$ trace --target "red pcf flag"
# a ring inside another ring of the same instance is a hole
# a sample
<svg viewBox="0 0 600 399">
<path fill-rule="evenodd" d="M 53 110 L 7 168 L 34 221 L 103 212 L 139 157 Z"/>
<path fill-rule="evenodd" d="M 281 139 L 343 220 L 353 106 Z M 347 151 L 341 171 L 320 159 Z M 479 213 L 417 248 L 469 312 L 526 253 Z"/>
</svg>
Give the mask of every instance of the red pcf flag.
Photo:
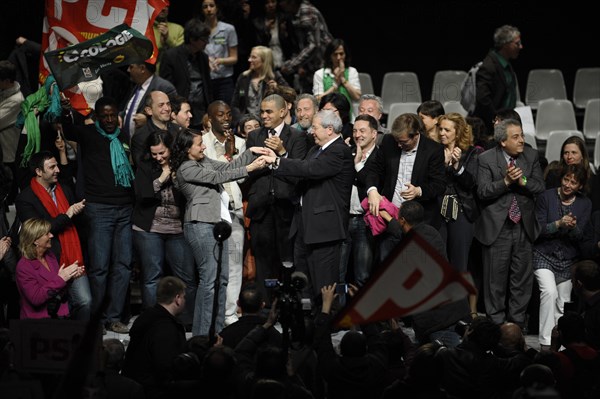
<svg viewBox="0 0 600 399">
<path fill-rule="evenodd" d="M 40 71 L 39 80 L 42 84 L 50 72 L 43 53 L 56 50 L 94 38 L 121 24 L 126 24 L 144 35 L 153 42 L 154 52 L 146 62 L 155 63 L 158 54 L 153 31 L 153 24 L 156 17 L 164 7 L 169 5 L 169 0 L 81 0 L 77 1 L 59 0 L 46 0 L 45 7 L 45 16 L 43 24 L 42 49 L 42 55 L 40 59 Z M 102 83 L 99 78 L 93 81 L 81 83 L 63 92 L 71 101 L 73 108 L 86 116 L 95 102 L 102 94 Z"/>
<path fill-rule="evenodd" d="M 435 308 L 447 303 L 456 301 L 476 292 L 469 273 L 459 273 L 422 238 L 413 232 L 409 232 L 396 249 L 386 260 L 379 270 L 340 313 L 336 319 L 337 325 L 344 327 L 411 315 Z"/>
</svg>

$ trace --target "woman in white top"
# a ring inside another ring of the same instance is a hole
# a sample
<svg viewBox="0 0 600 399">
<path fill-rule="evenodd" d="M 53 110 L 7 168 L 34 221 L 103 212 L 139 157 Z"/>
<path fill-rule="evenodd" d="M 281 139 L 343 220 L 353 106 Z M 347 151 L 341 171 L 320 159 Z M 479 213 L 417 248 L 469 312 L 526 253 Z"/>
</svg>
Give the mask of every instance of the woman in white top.
<svg viewBox="0 0 600 399">
<path fill-rule="evenodd" d="M 324 58 L 325 66 L 314 73 L 313 80 L 313 93 L 318 100 L 324 95 L 332 93 L 337 91 L 345 96 L 350 104 L 357 102 L 361 95 L 361 90 L 359 78 L 357 70 L 353 67 L 349 66 L 351 57 L 343 39 L 333 39 L 328 45 L 325 51 Z"/>
</svg>

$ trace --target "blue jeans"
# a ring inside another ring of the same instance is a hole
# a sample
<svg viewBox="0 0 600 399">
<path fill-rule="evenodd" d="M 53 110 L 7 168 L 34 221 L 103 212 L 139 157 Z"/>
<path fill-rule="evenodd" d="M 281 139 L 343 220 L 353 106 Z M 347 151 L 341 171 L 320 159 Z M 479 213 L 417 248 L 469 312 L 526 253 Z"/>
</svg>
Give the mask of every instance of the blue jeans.
<svg viewBox="0 0 600 399">
<path fill-rule="evenodd" d="M 371 273 L 373 261 L 373 239 L 367 227 L 363 217 L 359 216 L 349 218 L 348 233 L 347 239 L 343 242 L 342 247 L 340 274 L 340 282 L 346 281 L 346 271 L 351 255 L 353 260 L 354 281 L 360 286 L 364 285 Z"/>
<path fill-rule="evenodd" d="M 192 332 L 192 336 L 203 335 L 208 335 L 211 324 L 213 312 L 213 304 L 215 292 L 215 284 L 217 273 L 219 250 L 217 242 L 213 235 L 214 224 L 199 222 L 185 222 L 184 227 L 184 235 L 192 250 L 196 264 L 199 278 L 196 296 Z M 224 240 L 222 249 L 220 277 L 218 287 L 218 311 L 215 318 L 215 334 L 223 329 L 224 324 L 225 308 L 229 269 L 228 240 Z"/>
<path fill-rule="evenodd" d="M 73 320 L 89 321 L 91 316 L 92 298 L 88 276 L 87 275 L 83 275 L 73 280 L 68 289 L 69 297 L 69 301 L 70 315 Z"/>
<path fill-rule="evenodd" d="M 123 312 L 130 280 L 132 263 L 132 228 L 131 217 L 133 209 L 131 205 L 111 205 L 96 203 L 87 203 L 85 209 L 90 225 L 88 242 L 90 263 L 88 273 L 92 295 L 92 310 L 95 312 L 102 308 L 102 322 L 119 322 Z"/>
<path fill-rule="evenodd" d="M 193 305 L 196 289 L 196 284 L 194 276 L 194 259 L 190 248 L 183 234 L 165 234 L 135 230 L 133 230 L 133 240 L 141 265 L 142 279 L 143 283 L 142 292 L 142 303 L 144 308 L 152 307 L 156 302 L 156 294 L 158 282 L 164 274 L 165 260 L 170 267 L 174 275 L 180 278 L 186 285 L 186 308 L 180 319 L 185 323 L 191 324 L 193 315 Z"/>
</svg>

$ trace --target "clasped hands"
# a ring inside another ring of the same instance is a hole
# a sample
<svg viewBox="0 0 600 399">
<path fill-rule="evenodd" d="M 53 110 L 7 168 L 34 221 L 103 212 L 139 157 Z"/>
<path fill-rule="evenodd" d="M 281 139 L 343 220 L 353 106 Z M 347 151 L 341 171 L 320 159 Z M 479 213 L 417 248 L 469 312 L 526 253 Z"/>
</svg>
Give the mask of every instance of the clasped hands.
<svg viewBox="0 0 600 399">
<path fill-rule="evenodd" d="M 70 280 L 75 279 L 81 276 L 85 273 L 85 265 L 79 265 L 77 260 L 72 264 L 67 266 L 64 264 L 61 265 L 58 274 L 65 282 Z"/>
<path fill-rule="evenodd" d="M 519 185 L 524 186 L 526 185 L 526 179 L 522 179 L 524 175 L 522 169 L 516 166 L 508 166 L 506 175 L 504 179 L 505 183 L 507 186 L 513 183 L 518 182 Z"/>
<path fill-rule="evenodd" d="M 570 212 L 567 214 L 562 216 L 558 221 L 558 227 L 560 227 L 568 229 L 572 229 L 576 227 L 577 223 L 577 217 Z"/>
</svg>

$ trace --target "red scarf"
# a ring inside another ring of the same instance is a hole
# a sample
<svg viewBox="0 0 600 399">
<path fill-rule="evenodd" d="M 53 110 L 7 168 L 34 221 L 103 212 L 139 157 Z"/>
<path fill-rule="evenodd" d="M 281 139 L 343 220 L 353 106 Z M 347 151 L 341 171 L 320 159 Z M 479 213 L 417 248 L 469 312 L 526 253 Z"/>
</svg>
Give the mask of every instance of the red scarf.
<svg viewBox="0 0 600 399">
<path fill-rule="evenodd" d="M 70 265 L 76 261 L 83 266 L 83 259 L 79 237 L 75 226 L 71 224 L 58 234 L 59 241 L 61 246 L 61 251 L 60 264 Z M 70 206 L 62 188 L 57 182 L 55 192 L 57 203 L 56 205 L 50 194 L 34 177 L 31 181 L 31 188 L 34 193 L 42 203 L 45 208 L 52 218 L 56 218 L 60 214 L 66 213 Z"/>
</svg>

